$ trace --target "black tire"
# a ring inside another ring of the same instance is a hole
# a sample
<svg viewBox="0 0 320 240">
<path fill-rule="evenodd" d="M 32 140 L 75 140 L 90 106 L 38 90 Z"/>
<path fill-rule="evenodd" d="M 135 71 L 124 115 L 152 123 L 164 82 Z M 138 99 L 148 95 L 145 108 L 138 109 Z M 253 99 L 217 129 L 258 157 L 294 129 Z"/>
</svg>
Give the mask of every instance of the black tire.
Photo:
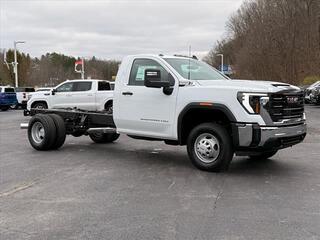
<svg viewBox="0 0 320 240">
<path fill-rule="evenodd" d="M 62 117 L 56 114 L 49 114 L 49 115 L 53 120 L 55 124 L 56 130 L 56 139 L 54 143 L 51 148 L 52 149 L 57 149 L 61 147 L 64 143 L 66 138 L 66 129 L 64 121 Z"/>
<path fill-rule="evenodd" d="M 273 150 L 275 151 L 270 151 L 261 153 L 257 153 L 248 157 L 251 159 L 254 160 L 265 160 L 270 158 L 276 154 L 277 152 L 277 150 Z"/>
<path fill-rule="evenodd" d="M 33 104 L 32 107 L 33 108 L 43 109 L 47 109 L 48 108 L 46 104 L 42 102 L 38 102 L 37 104 L 37 102 Z"/>
<path fill-rule="evenodd" d="M 42 114 L 37 114 L 30 119 L 28 129 L 28 137 L 29 141 L 33 148 L 40 151 L 50 150 L 54 146 L 56 138 L 56 127 L 54 121 L 50 116 Z M 35 136 L 37 132 L 40 133 L 38 137 Z M 35 133 L 32 132 L 34 131 Z"/>
<path fill-rule="evenodd" d="M 114 133 L 92 133 L 88 136 L 96 143 L 110 143 L 115 141 L 119 138 L 120 134 Z"/>
<path fill-rule="evenodd" d="M 6 111 L 11 107 L 9 106 L 2 106 L 1 109 L 2 111 Z"/>
<path fill-rule="evenodd" d="M 109 102 L 105 104 L 105 112 L 109 114 L 112 114 L 113 112 L 113 102 Z"/>
<path fill-rule="evenodd" d="M 189 157 L 191 161 L 194 166 L 201 170 L 217 172 L 223 171 L 228 169 L 229 165 L 232 160 L 234 152 L 232 143 L 230 135 L 224 127 L 218 124 L 212 123 L 204 123 L 199 125 L 192 129 L 188 137 L 187 142 L 187 148 Z"/>
</svg>

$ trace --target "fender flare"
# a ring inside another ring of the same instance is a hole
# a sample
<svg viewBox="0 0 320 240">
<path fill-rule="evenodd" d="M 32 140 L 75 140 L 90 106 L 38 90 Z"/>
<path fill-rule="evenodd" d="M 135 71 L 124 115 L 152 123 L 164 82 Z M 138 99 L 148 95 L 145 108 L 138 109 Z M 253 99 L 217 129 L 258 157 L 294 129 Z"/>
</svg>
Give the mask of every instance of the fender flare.
<svg viewBox="0 0 320 240">
<path fill-rule="evenodd" d="M 50 109 L 49 104 L 47 99 L 37 99 L 33 100 L 30 104 L 30 108 L 34 103 L 39 102 L 45 102 L 48 107 L 48 109 L 49 107 Z"/>
<path fill-rule="evenodd" d="M 203 104 L 200 102 L 192 102 L 185 106 L 181 112 L 180 113 L 178 118 L 177 127 L 178 138 L 179 144 L 182 144 L 182 124 L 184 116 L 188 113 L 189 110 L 194 109 L 201 109 L 218 110 L 224 113 L 227 117 L 231 124 L 236 122 L 236 118 L 235 117 L 229 108 L 223 104 L 215 103 L 209 103 Z"/>
</svg>

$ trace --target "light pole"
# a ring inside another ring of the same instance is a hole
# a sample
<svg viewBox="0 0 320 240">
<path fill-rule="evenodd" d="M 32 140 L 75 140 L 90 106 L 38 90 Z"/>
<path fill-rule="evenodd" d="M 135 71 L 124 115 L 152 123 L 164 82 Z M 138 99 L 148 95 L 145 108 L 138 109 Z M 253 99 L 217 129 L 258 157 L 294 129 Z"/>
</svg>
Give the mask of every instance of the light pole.
<svg viewBox="0 0 320 240">
<path fill-rule="evenodd" d="M 221 57 L 221 72 L 224 73 L 223 64 L 224 66 L 224 55 L 222 54 L 218 54 L 216 55 Z"/>
<path fill-rule="evenodd" d="M 14 65 L 15 81 L 15 87 L 18 87 L 18 69 L 17 54 L 17 44 L 21 44 L 26 42 L 24 41 L 14 41 Z"/>
</svg>

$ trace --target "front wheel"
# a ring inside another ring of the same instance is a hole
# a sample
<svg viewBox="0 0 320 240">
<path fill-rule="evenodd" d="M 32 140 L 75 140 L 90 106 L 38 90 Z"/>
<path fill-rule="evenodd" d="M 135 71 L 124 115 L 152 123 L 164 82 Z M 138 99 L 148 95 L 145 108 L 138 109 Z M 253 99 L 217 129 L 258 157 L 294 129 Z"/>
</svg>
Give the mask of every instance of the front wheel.
<svg viewBox="0 0 320 240">
<path fill-rule="evenodd" d="M 115 141 L 119 138 L 120 134 L 114 133 L 92 133 L 88 136 L 96 143 L 110 143 Z"/>
<path fill-rule="evenodd" d="M 202 170 L 209 171 L 219 172 L 220 171 L 227 170 L 230 163 L 233 157 L 233 153 L 234 153 L 231 139 L 229 134 L 226 129 L 222 126 L 218 124 L 212 123 L 204 123 L 197 126 L 190 132 L 187 143 L 187 148 L 189 157 L 194 166 Z"/>
</svg>

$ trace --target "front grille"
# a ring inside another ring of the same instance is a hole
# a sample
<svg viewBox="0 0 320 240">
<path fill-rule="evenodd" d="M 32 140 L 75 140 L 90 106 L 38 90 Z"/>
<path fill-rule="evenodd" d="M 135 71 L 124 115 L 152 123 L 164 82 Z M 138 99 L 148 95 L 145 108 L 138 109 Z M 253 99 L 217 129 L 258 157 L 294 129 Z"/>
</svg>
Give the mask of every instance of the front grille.
<svg viewBox="0 0 320 240">
<path fill-rule="evenodd" d="M 278 93 L 272 94 L 271 93 L 267 109 L 273 122 L 280 122 L 283 120 L 291 120 L 301 118 L 303 117 L 304 109 L 304 105 L 303 92 L 298 92 L 300 93 Z"/>
</svg>

